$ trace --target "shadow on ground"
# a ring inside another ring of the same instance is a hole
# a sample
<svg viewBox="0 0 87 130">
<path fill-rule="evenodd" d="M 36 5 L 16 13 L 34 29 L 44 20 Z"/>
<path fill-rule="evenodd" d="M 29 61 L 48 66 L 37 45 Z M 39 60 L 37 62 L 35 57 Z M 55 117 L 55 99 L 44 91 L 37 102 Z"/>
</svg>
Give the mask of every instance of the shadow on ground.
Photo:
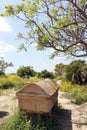
<svg viewBox="0 0 87 130">
<path fill-rule="evenodd" d="M 41 124 L 39 125 L 43 126 L 42 125 L 46 127 L 47 129 L 48 130 L 72 130 L 72 126 L 71 115 L 71 110 L 68 110 L 60 108 L 56 107 L 58 108 L 52 110 L 52 115 L 50 117 L 45 115 L 41 115 L 40 117 L 36 114 L 31 114 L 32 116 L 31 117 L 32 121 L 31 121 L 33 125 Z M 28 118 L 29 120 L 29 116 L 28 114 Z"/>
<path fill-rule="evenodd" d="M 3 118 L 8 115 L 8 112 L 2 111 L 0 111 L 0 118 Z"/>
<path fill-rule="evenodd" d="M 56 112 L 54 111 L 54 114 L 53 115 L 55 115 L 53 116 L 53 124 L 58 125 L 59 126 L 59 129 L 58 130 L 72 130 L 72 119 L 71 119 L 71 110 L 67 110 L 67 109 L 60 109 L 60 108 L 57 108 Z M 57 129 L 56 129 L 57 130 Z"/>
</svg>

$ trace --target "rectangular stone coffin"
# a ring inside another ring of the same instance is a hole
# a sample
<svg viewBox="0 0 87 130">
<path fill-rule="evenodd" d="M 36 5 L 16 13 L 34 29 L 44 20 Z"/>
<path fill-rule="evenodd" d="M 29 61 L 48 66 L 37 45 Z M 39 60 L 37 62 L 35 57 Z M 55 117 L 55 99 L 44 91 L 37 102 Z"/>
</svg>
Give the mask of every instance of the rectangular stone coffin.
<svg viewBox="0 0 87 130">
<path fill-rule="evenodd" d="M 24 87 L 23 89 L 16 93 L 16 94 L 18 98 L 19 108 L 29 113 L 39 113 L 41 114 L 46 113 L 50 113 L 51 111 L 51 110 L 56 103 L 58 98 L 58 85 L 53 81 L 49 79 L 47 79 L 34 83 L 27 83 Z"/>
</svg>

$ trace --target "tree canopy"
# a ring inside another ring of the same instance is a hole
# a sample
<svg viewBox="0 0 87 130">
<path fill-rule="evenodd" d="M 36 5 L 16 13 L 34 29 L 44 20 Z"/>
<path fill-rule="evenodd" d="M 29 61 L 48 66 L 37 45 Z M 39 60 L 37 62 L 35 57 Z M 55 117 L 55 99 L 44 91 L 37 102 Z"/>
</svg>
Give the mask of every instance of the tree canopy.
<svg viewBox="0 0 87 130">
<path fill-rule="evenodd" d="M 73 82 L 74 83 L 83 84 L 81 83 L 87 80 L 86 79 L 87 74 L 86 76 L 87 73 L 85 73 L 86 68 L 87 70 L 87 65 L 84 60 L 76 60 L 74 61 L 73 61 L 68 65 L 65 67 L 66 75 L 66 79 Z M 84 75 L 85 75 L 85 76 L 84 77 Z M 83 80 L 84 78 L 84 81 Z"/>
<path fill-rule="evenodd" d="M 56 64 L 55 67 L 54 71 L 55 71 L 56 76 L 61 76 L 64 72 L 65 65 L 62 63 L 58 64 Z"/>
<path fill-rule="evenodd" d="M 54 78 L 54 76 L 52 72 L 50 72 L 45 69 L 46 70 L 42 70 L 42 71 L 38 73 L 38 77 L 41 78 Z"/>
<path fill-rule="evenodd" d="M 29 66 L 20 66 L 18 70 L 17 71 L 18 76 L 25 78 L 28 78 L 36 75 L 36 73 L 33 69 L 33 67 Z"/>
<path fill-rule="evenodd" d="M 12 62 L 8 63 L 9 62 L 4 62 L 6 61 L 2 58 L 4 57 L 0 57 L 0 76 L 4 75 L 5 73 L 6 68 L 11 67 L 13 66 Z"/>
<path fill-rule="evenodd" d="M 51 56 L 52 57 L 56 56 L 60 54 L 63 55 L 63 54 L 78 57 L 82 57 L 87 56 L 87 1 L 85 0 L 29 0 L 31 1 L 26 0 L 22 0 L 21 4 L 17 5 L 6 5 L 6 10 L 4 14 L 1 15 L 4 16 L 10 16 L 14 17 L 14 16 L 21 20 L 25 22 L 25 27 L 27 31 L 25 35 L 24 35 L 21 33 L 18 34 L 18 37 L 26 40 L 27 44 L 20 44 L 19 50 L 20 49 L 24 48 L 26 51 L 26 46 L 28 46 L 34 43 L 36 43 L 38 51 L 39 50 L 43 50 L 48 48 L 52 48 L 54 50 Z"/>
</svg>

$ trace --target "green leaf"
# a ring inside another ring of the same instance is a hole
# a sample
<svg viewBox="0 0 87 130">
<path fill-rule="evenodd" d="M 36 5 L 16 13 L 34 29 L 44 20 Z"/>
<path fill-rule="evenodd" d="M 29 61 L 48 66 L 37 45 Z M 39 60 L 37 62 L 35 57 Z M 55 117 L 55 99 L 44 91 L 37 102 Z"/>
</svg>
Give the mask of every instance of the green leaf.
<svg viewBox="0 0 87 130">
<path fill-rule="evenodd" d="M 18 52 L 20 52 L 22 50 L 27 51 L 27 50 L 24 44 L 22 43 L 21 43 L 18 48 L 17 51 Z"/>
</svg>

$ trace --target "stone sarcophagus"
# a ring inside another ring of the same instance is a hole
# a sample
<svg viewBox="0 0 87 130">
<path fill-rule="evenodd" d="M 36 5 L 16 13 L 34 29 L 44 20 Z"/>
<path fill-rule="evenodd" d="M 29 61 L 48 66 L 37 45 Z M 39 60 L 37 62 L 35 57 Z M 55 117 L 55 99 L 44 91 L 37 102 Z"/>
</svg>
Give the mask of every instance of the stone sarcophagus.
<svg viewBox="0 0 87 130">
<path fill-rule="evenodd" d="M 46 113 L 51 113 L 51 110 L 56 103 L 58 99 L 58 86 L 54 81 L 49 79 L 47 79 L 34 83 L 26 83 L 26 84 L 23 89 L 17 92 L 16 94 L 18 98 L 18 100 L 19 108 L 23 110 L 28 113 L 37 113 L 41 114 Z"/>
</svg>

